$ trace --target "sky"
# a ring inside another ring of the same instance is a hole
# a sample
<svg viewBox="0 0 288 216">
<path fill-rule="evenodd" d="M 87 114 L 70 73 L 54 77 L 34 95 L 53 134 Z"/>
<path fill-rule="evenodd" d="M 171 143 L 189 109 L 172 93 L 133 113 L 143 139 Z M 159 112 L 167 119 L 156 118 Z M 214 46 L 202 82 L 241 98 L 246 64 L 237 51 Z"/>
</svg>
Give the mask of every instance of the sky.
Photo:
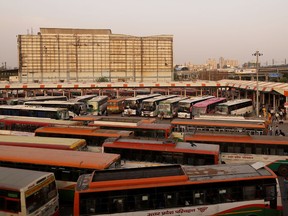
<svg viewBox="0 0 288 216">
<path fill-rule="evenodd" d="M 95 29 L 111 29 L 113 34 L 121 34 L 137 36 L 149 36 L 166 34 L 173 35 L 173 56 L 174 64 L 205 64 L 208 58 L 219 60 L 220 57 L 237 60 L 242 64 L 249 61 L 255 63 L 256 57 L 252 55 L 256 50 L 264 55 L 259 57 L 260 65 L 282 64 L 288 63 L 288 0 L 282 0 L 153 0 L 25 0 L 0 0 L 1 11 L 0 16 L 0 67 L 6 62 L 8 68 L 18 67 L 17 35 L 23 35 L 29 33 L 37 34 L 41 28 L 72 28 Z"/>
</svg>

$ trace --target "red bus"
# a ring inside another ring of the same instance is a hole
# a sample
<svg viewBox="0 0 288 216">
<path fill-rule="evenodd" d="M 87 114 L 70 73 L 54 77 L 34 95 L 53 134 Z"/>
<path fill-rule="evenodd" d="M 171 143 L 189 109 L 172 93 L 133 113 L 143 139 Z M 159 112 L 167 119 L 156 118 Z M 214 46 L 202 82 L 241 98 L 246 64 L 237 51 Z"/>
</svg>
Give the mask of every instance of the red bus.
<svg viewBox="0 0 288 216">
<path fill-rule="evenodd" d="M 0 129 L 6 130 L 17 131 L 30 132 L 34 132 L 37 128 L 45 126 L 57 126 L 55 125 L 72 126 L 80 125 L 84 124 L 81 122 L 66 120 L 59 120 L 46 118 L 42 118 L 13 116 L 9 116 L 1 115 L 0 118 Z"/>
<path fill-rule="evenodd" d="M 253 163 L 258 161 L 262 162 L 275 172 L 281 176 L 288 176 L 288 137 L 270 136 L 261 136 L 226 134 L 207 134 L 197 133 L 195 134 L 185 135 L 185 141 L 193 143 L 195 142 L 200 143 L 207 143 L 219 145 L 221 153 L 222 161 L 229 164 L 234 163 Z"/>
<path fill-rule="evenodd" d="M 110 215 L 125 216 L 130 215 L 145 216 L 168 215 L 178 216 L 221 215 L 269 215 L 278 216 L 282 215 L 283 208 L 277 176 L 268 168 L 254 164 L 232 164 L 234 165 L 220 164 L 222 165 L 190 166 L 171 165 L 164 166 L 96 171 L 91 174 L 82 175 L 79 177 L 75 191 L 74 208 L 74 216 L 85 215 Z"/>
<path fill-rule="evenodd" d="M 187 142 L 181 142 L 175 143 L 171 140 L 160 141 L 154 140 L 127 139 L 123 138 L 120 138 L 119 139 L 109 140 L 105 141 L 103 145 L 103 151 L 106 153 L 121 154 L 121 159 L 131 162 L 127 166 L 131 166 L 136 161 L 136 166 L 140 165 L 137 162 L 145 162 L 159 164 L 172 164 L 195 165 L 206 165 L 217 164 L 221 163 L 220 158 L 219 146 L 215 145 L 195 143 L 191 144 Z"/>
</svg>

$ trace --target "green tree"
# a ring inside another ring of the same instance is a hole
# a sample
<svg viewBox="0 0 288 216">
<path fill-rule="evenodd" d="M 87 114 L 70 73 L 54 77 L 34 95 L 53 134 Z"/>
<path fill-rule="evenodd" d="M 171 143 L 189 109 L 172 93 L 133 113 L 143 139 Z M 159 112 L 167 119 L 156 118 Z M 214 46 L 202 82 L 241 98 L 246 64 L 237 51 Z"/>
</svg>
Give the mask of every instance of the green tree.
<svg viewBox="0 0 288 216">
<path fill-rule="evenodd" d="M 100 77 L 95 81 L 98 82 L 109 82 L 109 79 L 106 77 Z"/>
</svg>

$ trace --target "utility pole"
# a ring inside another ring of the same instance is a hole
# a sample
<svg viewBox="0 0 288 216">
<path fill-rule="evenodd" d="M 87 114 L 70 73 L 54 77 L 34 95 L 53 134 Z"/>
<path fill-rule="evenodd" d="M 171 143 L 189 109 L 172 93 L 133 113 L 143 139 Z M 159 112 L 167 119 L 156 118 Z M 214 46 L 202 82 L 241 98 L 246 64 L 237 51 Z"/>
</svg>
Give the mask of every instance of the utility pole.
<svg viewBox="0 0 288 216">
<path fill-rule="evenodd" d="M 256 114 L 258 118 L 259 116 L 259 88 L 258 75 L 259 71 L 258 62 L 259 55 L 260 56 L 264 55 L 258 52 L 260 51 L 257 51 L 253 54 L 251 55 L 256 56 Z"/>
</svg>

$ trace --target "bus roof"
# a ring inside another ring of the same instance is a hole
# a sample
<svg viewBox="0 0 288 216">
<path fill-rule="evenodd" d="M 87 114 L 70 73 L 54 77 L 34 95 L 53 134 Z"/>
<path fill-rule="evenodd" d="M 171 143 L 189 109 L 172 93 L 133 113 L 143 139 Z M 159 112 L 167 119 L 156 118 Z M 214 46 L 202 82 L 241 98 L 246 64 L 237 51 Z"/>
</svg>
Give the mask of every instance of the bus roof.
<svg viewBox="0 0 288 216">
<path fill-rule="evenodd" d="M 204 101 L 202 100 L 207 99 L 216 98 L 213 96 L 205 96 L 201 97 L 196 97 L 188 99 L 183 100 L 178 103 L 195 103 L 199 101 Z"/>
<path fill-rule="evenodd" d="M 258 168 L 253 164 L 217 164 L 219 165 L 193 166 L 169 165 L 163 166 L 123 169 L 119 169 L 100 171 L 94 171 L 92 177 L 87 185 L 83 178 L 91 176 L 85 174 L 78 179 L 84 182 L 83 186 L 79 181 L 76 187 L 76 191 L 82 191 L 91 189 L 95 191 L 112 190 L 116 190 L 125 187 L 125 189 L 142 188 L 148 188 L 158 186 L 158 187 L 178 185 L 201 184 L 216 182 L 223 182 L 245 180 L 257 180 L 270 178 L 274 179 L 278 177 L 270 170 L 262 166 Z M 83 187 L 84 183 L 86 187 Z"/>
<path fill-rule="evenodd" d="M 119 102 L 124 101 L 128 98 L 126 97 L 121 97 L 117 98 L 110 99 L 107 101 L 112 103 L 113 102 Z"/>
<path fill-rule="evenodd" d="M 74 125 L 78 125 L 82 124 L 76 121 L 64 120 L 60 120 L 45 118 L 40 118 L 21 116 L 7 116 L 3 115 L 1 116 L 0 117 L 0 122 L 14 123 L 18 123 L 27 124 L 25 123 L 32 124 L 47 125 L 65 125 L 70 126 Z"/>
<path fill-rule="evenodd" d="M 205 126 L 214 127 L 212 126 L 219 127 L 228 127 L 253 128 L 264 129 L 266 128 L 266 124 L 265 123 L 249 121 L 245 122 L 247 121 L 228 120 L 217 120 L 211 119 L 213 120 L 205 119 L 173 119 L 171 122 L 172 125 L 182 125 Z"/>
<path fill-rule="evenodd" d="M 125 99 L 128 101 L 130 101 L 131 99 L 131 101 L 139 99 L 146 99 L 155 97 L 160 96 L 162 95 L 160 94 L 149 94 L 147 95 L 138 95 L 135 97 L 130 97 Z"/>
<path fill-rule="evenodd" d="M 108 99 L 108 96 L 99 96 L 95 97 L 91 98 L 93 99 L 88 100 L 88 104 L 90 102 L 96 102 L 106 99 Z"/>
<path fill-rule="evenodd" d="M 170 98 L 166 100 L 161 101 L 160 104 L 171 104 L 179 102 L 184 100 L 188 97 L 173 97 L 175 98 Z"/>
<path fill-rule="evenodd" d="M 84 102 L 80 102 L 76 101 L 75 102 L 71 101 L 63 101 L 52 100 L 48 101 L 28 101 L 23 104 L 26 105 L 31 105 L 29 104 L 36 105 L 48 104 L 57 105 L 61 104 L 70 105 L 81 104 Z"/>
<path fill-rule="evenodd" d="M 185 135 L 185 140 L 188 141 L 202 142 L 209 143 L 216 143 L 216 144 L 220 142 L 223 143 L 238 143 L 257 144 L 261 144 L 282 145 L 288 145 L 288 137 L 278 136 L 268 136 L 248 135 L 242 135 L 220 134 L 222 135 L 216 134 L 209 134 L 199 133 L 195 132 L 197 134 Z"/>
<path fill-rule="evenodd" d="M 231 106 L 236 104 L 243 103 L 251 101 L 252 103 L 252 100 L 250 99 L 235 99 L 237 100 L 232 100 L 222 103 L 220 103 L 216 106 Z"/>
<path fill-rule="evenodd" d="M 227 98 L 212 98 L 205 100 L 195 104 L 194 107 L 207 107 L 208 105 L 223 101 L 227 100 L 225 99 Z"/>
<path fill-rule="evenodd" d="M 52 147 L 50 148 L 60 148 L 60 146 L 65 146 L 65 149 L 72 149 L 76 148 L 80 146 L 86 145 L 86 141 L 84 139 L 66 138 L 43 137 L 28 136 L 8 135 L 10 136 L 4 135 L 0 135 L 0 145 L 18 146 L 27 147 L 28 144 L 30 148 L 31 147 L 35 147 L 46 148 Z"/>
<path fill-rule="evenodd" d="M 0 146 L 0 161 L 13 162 L 20 162 L 32 164 L 45 165 L 52 166 L 73 167 L 80 168 L 95 169 L 99 170 L 107 168 L 121 157 L 117 154 L 97 153 L 95 152 L 77 151 L 57 150 L 53 149 L 24 147 L 12 146 Z"/>
<path fill-rule="evenodd" d="M 99 96 L 96 94 L 92 94 L 90 95 L 86 95 L 78 96 L 69 100 L 70 101 L 81 101 L 82 102 L 93 98 Z"/>
<path fill-rule="evenodd" d="M 40 171 L 35 171 L 23 169 L 0 167 L 0 179 L 1 179 L 0 183 L 0 187 L 1 189 L 5 188 L 10 190 L 13 189 L 18 190 L 18 191 L 27 186 L 31 184 L 31 182 L 35 181 L 35 179 L 41 178 L 46 175 L 53 175 L 53 173 L 44 172 Z"/>
<path fill-rule="evenodd" d="M 205 154 L 219 154 L 219 145 L 206 144 L 194 143 L 192 146 L 191 143 L 185 142 L 181 142 L 175 143 L 171 141 L 171 142 L 166 141 L 150 140 L 131 139 L 119 138 L 121 139 L 116 139 L 113 141 L 110 140 L 106 142 L 104 142 L 103 147 L 114 147 L 128 149 L 149 150 L 171 152 L 184 152 L 188 153 Z"/>
<path fill-rule="evenodd" d="M 39 128 L 35 130 L 35 134 L 37 135 L 37 133 L 65 134 L 79 135 L 88 136 L 108 137 L 127 137 L 132 135 L 133 133 L 133 131 L 128 131 L 124 130 L 120 131 L 121 130 L 115 130 L 101 129 L 94 127 L 62 127 L 58 126 L 56 127 L 45 127 Z"/>
<path fill-rule="evenodd" d="M 177 97 L 177 95 L 163 95 L 159 96 L 143 100 L 143 102 L 149 102 L 147 103 L 152 102 L 167 100 L 168 99 Z"/>
</svg>

